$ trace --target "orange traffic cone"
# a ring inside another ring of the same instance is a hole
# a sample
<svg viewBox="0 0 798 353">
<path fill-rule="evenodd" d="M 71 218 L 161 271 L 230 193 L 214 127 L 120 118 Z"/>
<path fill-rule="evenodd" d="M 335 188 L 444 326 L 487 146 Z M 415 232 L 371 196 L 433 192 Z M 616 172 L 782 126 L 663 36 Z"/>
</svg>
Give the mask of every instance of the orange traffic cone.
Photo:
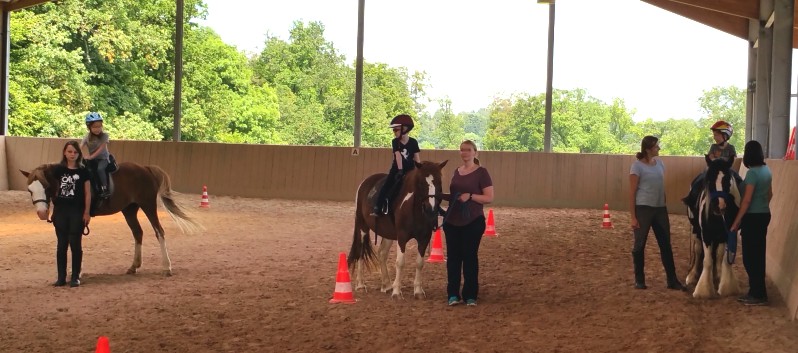
<svg viewBox="0 0 798 353">
<path fill-rule="evenodd" d="M 356 302 L 353 296 L 352 288 L 346 260 L 346 254 L 342 251 L 339 256 L 339 261 L 335 289 L 333 297 L 329 302 L 332 303 L 339 303 L 352 304 Z"/>
<path fill-rule="evenodd" d="M 202 195 L 201 202 L 199 207 L 205 208 L 209 208 L 210 207 L 209 202 L 207 190 L 207 186 L 203 186 L 203 190 Z"/>
<path fill-rule="evenodd" d="M 493 210 L 489 208 L 489 212 L 485 231 L 483 235 L 489 237 L 495 237 L 499 234 L 496 233 L 495 227 Z"/>
<path fill-rule="evenodd" d="M 443 254 L 443 250 L 441 236 L 441 228 L 439 228 L 435 231 L 430 252 L 430 255 L 426 262 L 444 262 L 445 260 Z"/>
<path fill-rule="evenodd" d="M 608 205 L 608 204 L 605 203 L 604 208 L 603 219 L 602 228 L 605 229 L 612 229 L 614 228 L 611 221 L 610 216 Z"/>
<path fill-rule="evenodd" d="M 110 353 L 109 341 L 107 337 L 105 336 L 100 336 L 97 343 L 96 348 L 96 353 Z"/>
</svg>

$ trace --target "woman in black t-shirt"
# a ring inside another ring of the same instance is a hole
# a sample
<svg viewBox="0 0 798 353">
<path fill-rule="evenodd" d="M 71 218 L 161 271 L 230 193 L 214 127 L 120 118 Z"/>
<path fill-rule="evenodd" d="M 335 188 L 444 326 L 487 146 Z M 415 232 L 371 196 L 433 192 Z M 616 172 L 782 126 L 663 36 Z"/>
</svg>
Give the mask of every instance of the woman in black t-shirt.
<svg viewBox="0 0 798 353">
<path fill-rule="evenodd" d="M 89 171 L 82 166 L 82 152 L 77 141 L 69 141 L 64 146 L 60 165 L 53 170 L 56 177 L 55 194 L 53 200 L 53 207 L 52 222 L 54 226 L 57 238 L 57 245 L 56 260 L 58 276 L 54 286 L 66 286 L 67 262 L 67 247 L 71 248 L 72 260 L 72 275 L 69 283 L 70 287 L 76 287 L 80 285 L 80 276 L 82 260 L 82 231 L 88 224 L 90 220 L 91 190 Z"/>
</svg>

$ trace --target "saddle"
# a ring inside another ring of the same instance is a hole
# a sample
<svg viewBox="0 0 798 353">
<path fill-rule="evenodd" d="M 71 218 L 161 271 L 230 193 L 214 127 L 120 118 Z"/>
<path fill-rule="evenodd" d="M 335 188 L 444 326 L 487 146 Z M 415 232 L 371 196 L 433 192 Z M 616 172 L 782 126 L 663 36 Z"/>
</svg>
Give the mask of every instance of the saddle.
<svg viewBox="0 0 798 353">
<path fill-rule="evenodd" d="M 392 204 L 399 192 L 403 183 L 403 180 L 395 183 L 392 187 L 387 193 L 387 202 L 379 207 L 381 208 L 383 214 L 389 215 L 393 215 L 393 209 L 389 206 Z M 379 179 L 375 184 L 369 191 L 367 198 L 369 206 L 373 207 L 377 205 L 379 193 L 381 189 L 387 180 L 387 176 L 386 176 Z"/>
<path fill-rule="evenodd" d="M 96 210 L 106 199 L 99 197 L 102 191 L 100 185 L 99 176 L 97 168 L 97 160 L 90 160 L 87 164 L 87 168 L 90 172 L 92 189 L 92 203 L 90 212 L 93 217 Z M 106 180 L 108 180 L 108 194 L 112 196 L 114 189 L 114 184 L 112 174 L 118 170 L 118 166 L 113 155 L 109 155 L 109 162 L 106 168 Z"/>
</svg>

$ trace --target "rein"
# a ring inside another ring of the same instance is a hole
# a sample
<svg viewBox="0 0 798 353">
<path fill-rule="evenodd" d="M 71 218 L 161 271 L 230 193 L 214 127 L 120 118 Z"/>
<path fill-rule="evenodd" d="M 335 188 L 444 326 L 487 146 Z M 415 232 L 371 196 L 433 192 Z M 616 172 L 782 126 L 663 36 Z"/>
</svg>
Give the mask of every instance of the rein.
<svg viewBox="0 0 798 353">
<path fill-rule="evenodd" d="M 470 209 L 465 206 L 468 201 L 464 202 L 460 202 L 459 197 L 463 194 L 458 192 L 452 195 L 450 201 L 450 209 L 458 204 L 463 204 L 460 211 L 463 219 L 470 219 Z M 444 216 L 442 224 L 445 224 L 447 219 L 450 214 L 449 210 L 443 210 L 439 205 L 439 210 L 443 211 Z"/>
<path fill-rule="evenodd" d="M 723 221 L 724 226 L 723 228 L 726 234 L 726 241 L 727 262 L 730 266 L 734 263 L 736 255 L 737 241 L 737 232 L 732 232 L 728 226 L 727 227 L 728 222 L 726 221 L 725 212 L 722 212 L 721 217 Z M 714 191 L 710 193 L 710 197 L 713 198 L 717 197 L 722 198 L 728 203 L 732 203 L 731 197 L 730 193 L 723 191 Z"/>
</svg>

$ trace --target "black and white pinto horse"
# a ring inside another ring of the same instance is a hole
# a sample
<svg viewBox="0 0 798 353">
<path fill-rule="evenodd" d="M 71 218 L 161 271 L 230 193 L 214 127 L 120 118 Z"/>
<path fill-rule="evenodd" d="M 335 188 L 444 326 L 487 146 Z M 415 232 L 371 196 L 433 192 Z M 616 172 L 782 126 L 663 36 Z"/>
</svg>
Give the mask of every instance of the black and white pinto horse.
<svg viewBox="0 0 798 353">
<path fill-rule="evenodd" d="M 705 156 L 708 168 L 705 174 L 701 174 L 694 179 L 689 195 L 682 200 L 687 206 L 687 214 L 692 227 L 693 236 L 690 243 L 691 251 L 688 273 L 685 284 L 690 285 L 697 281 L 693 298 L 710 298 L 717 294 L 721 296 L 734 295 L 739 291 L 737 279 L 731 266 L 736 252 L 737 234 L 728 230 L 737 215 L 741 198 L 738 187 L 739 177 L 731 168 L 734 161 L 727 161 L 721 158 L 713 160 Z"/>
<path fill-rule="evenodd" d="M 416 168 L 405 176 L 401 187 L 390 205 L 390 211 L 388 215 L 376 217 L 370 215 L 374 198 L 387 174 L 381 173 L 368 176 L 358 188 L 356 196 L 355 221 L 353 241 L 348 258 L 349 269 L 354 268 L 356 289 L 367 289 L 362 276 L 363 267 L 370 268 L 377 260 L 381 277 L 381 291 L 385 293 L 392 289 L 392 298 L 402 297 L 401 282 L 404 259 L 407 243 L 412 239 L 416 239 L 418 254 L 414 284 L 414 296 L 419 299 L 426 297 L 422 284 L 422 271 L 425 253 L 433 232 L 438 226 L 438 213 L 442 197 L 442 169 L 448 161 L 437 163 L 425 161 L 416 164 Z M 391 286 L 389 279 L 387 265 L 387 258 L 394 241 L 397 241 L 396 276 Z M 377 254 L 371 249 L 370 230 L 374 233 L 382 238 Z"/>
</svg>

